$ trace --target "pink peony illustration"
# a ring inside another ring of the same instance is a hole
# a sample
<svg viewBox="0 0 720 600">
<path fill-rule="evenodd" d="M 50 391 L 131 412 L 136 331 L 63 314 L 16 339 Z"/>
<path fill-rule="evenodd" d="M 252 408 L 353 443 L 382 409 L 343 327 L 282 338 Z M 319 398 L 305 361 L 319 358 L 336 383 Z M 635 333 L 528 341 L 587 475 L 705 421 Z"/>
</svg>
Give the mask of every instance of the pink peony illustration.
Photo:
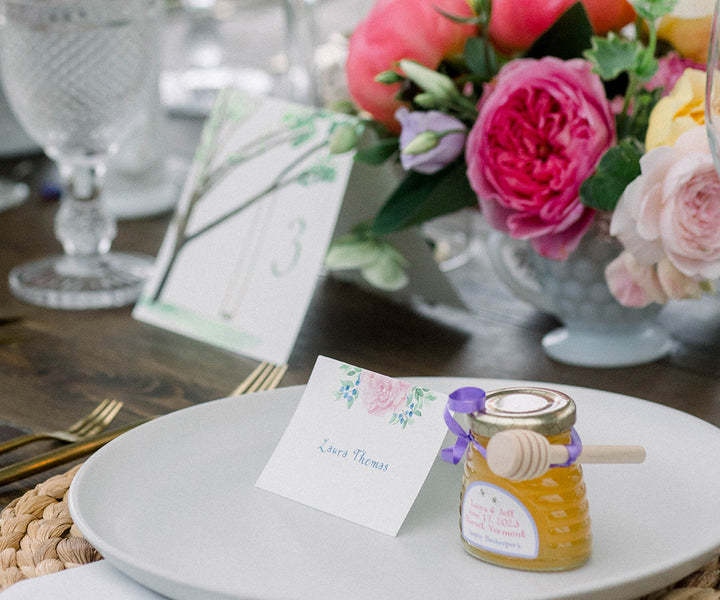
<svg viewBox="0 0 720 600">
<path fill-rule="evenodd" d="M 380 374 L 367 371 L 363 371 L 360 377 L 359 396 L 364 403 L 369 414 L 380 416 L 397 411 L 401 407 L 405 405 L 407 397 L 412 389 L 411 385 Z"/>
</svg>

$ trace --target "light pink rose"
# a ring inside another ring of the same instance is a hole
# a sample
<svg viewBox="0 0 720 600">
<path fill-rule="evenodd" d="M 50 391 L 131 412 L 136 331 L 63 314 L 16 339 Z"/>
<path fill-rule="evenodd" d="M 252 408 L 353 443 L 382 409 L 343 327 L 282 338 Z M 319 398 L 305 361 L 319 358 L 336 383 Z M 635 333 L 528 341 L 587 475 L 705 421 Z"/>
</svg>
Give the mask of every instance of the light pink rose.
<svg viewBox="0 0 720 600">
<path fill-rule="evenodd" d="M 431 69 L 436 69 L 444 57 L 456 54 L 461 54 L 466 40 L 478 32 L 475 26 L 455 23 L 438 12 L 439 8 L 450 14 L 468 17 L 473 14 L 465 0 L 379 0 L 355 30 L 350 39 L 346 69 L 350 95 L 359 106 L 397 134 L 401 127 L 393 116 L 402 103 L 395 98 L 400 84 L 389 85 L 376 82 L 375 78 L 378 74 L 393 69 L 397 70 L 397 63 L 402 59 L 413 60 Z"/>
<path fill-rule="evenodd" d="M 610 292 L 621 305 L 634 308 L 642 308 L 654 302 L 661 304 L 666 304 L 668 297 L 661 286 L 655 265 L 649 265 L 638 262 L 629 252 L 624 251 L 605 268 L 605 276 Z"/>
<path fill-rule="evenodd" d="M 406 399 L 413 386 L 383 375 L 367 371 L 362 371 L 359 387 L 359 396 L 363 401 L 367 409 L 368 413 L 379 416 L 394 412 L 400 407 L 405 405 Z"/>
<path fill-rule="evenodd" d="M 584 206 L 579 199 L 579 187 L 594 171 L 601 156 L 615 141 L 614 119 L 600 78 L 592 72 L 589 62 L 579 59 L 564 61 L 550 56 L 539 60 L 518 59 L 504 65 L 493 85 L 488 85 L 478 106 L 479 116 L 468 137 L 466 148 L 467 176 L 478 197 L 484 215 L 491 226 L 515 238 L 528 239 L 539 254 L 554 259 L 564 259 L 573 251 L 592 222 L 595 211 Z"/>
<path fill-rule="evenodd" d="M 667 259 L 662 259 L 656 266 L 659 281 L 663 289 L 667 294 L 669 298 L 676 299 L 699 299 L 702 295 L 702 291 L 701 283 L 679 271 L 671 261 Z"/>
<path fill-rule="evenodd" d="M 712 280 L 720 277 L 720 181 L 711 156 L 704 126 L 697 126 L 682 134 L 672 146 L 660 146 L 649 151 L 640 159 L 641 175 L 627 187 L 614 212 L 610 231 L 638 261 L 647 265 L 656 264 L 667 258 L 680 273 L 697 281 Z"/>
<path fill-rule="evenodd" d="M 666 258 L 655 264 L 649 265 L 638 262 L 629 252 L 624 251 L 606 267 L 605 276 L 610 292 L 621 305 L 634 308 L 641 308 L 653 303 L 665 304 L 670 299 L 699 299 L 702 295 L 703 290 L 700 282 L 683 274 Z"/>
</svg>

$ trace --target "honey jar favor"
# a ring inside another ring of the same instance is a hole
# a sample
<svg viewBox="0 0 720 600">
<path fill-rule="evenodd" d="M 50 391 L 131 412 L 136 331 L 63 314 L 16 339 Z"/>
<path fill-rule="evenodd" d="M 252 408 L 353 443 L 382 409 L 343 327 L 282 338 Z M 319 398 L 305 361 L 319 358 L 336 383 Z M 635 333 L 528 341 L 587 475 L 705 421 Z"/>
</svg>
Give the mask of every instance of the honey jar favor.
<svg viewBox="0 0 720 600">
<path fill-rule="evenodd" d="M 461 543 L 471 555 L 497 565 L 535 571 L 551 571 L 571 569 L 585 563 L 591 554 L 591 525 L 582 468 L 574 461 L 579 451 L 579 440 L 575 441 L 573 426 L 576 418 L 575 402 L 566 394 L 543 388 L 520 387 L 500 389 L 486 394 L 477 388 L 464 388 L 455 392 L 456 400 L 467 405 L 477 401 L 476 411 L 460 410 L 468 413 L 470 430 L 454 450 L 459 462 L 458 451 L 467 451 L 463 474 L 460 513 Z M 501 477 L 491 470 L 486 459 L 488 443 L 493 435 L 511 429 L 528 430 L 546 438 L 550 444 L 566 446 L 569 458 L 566 464 L 553 465 L 540 475 L 528 480 L 513 480 Z"/>
</svg>

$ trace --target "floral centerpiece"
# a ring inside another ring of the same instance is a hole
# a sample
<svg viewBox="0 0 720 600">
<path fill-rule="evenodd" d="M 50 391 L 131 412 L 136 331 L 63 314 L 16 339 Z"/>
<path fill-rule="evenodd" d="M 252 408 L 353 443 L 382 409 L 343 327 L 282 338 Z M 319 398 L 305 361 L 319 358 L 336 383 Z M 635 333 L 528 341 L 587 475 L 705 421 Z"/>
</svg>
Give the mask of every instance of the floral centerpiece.
<svg viewBox="0 0 720 600">
<path fill-rule="evenodd" d="M 594 223 L 609 222 L 608 235 L 618 238 L 624 250 L 606 270 L 606 282 L 620 304 L 637 307 L 674 298 L 699 298 L 720 275 L 720 181 L 714 167 L 704 127 L 705 66 L 696 61 L 708 53 L 709 17 L 683 19 L 683 7 L 672 0 L 567 0 L 379 0 L 351 36 L 346 71 L 349 91 L 361 117 L 356 127 L 339 128 L 330 144 L 338 151 L 356 149 L 356 159 L 378 165 L 389 159 L 401 163 L 405 176 L 371 223 L 364 223 L 333 243 L 326 259 L 330 268 L 358 268 L 373 285 L 394 290 L 407 284 L 406 261 L 387 241 L 386 235 L 466 207 L 479 206 L 490 227 L 528 242 L 537 254 L 560 261 L 570 256 Z M 357 143 L 368 128 L 374 132 L 372 143 Z"/>
</svg>

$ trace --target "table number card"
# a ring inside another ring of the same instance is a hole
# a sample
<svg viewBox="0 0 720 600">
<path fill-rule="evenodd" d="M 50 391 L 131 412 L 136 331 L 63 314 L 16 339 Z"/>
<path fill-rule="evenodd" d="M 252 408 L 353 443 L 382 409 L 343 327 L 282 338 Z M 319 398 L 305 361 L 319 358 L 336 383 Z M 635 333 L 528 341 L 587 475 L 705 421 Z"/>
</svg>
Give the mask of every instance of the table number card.
<svg viewBox="0 0 720 600">
<path fill-rule="evenodd" d="M 149 282 L 133 313 L 134 318 L 258 359 L 286 363 L 303 320 L 332 235 L 353 162 L 352 154 L 330 155 L 327 144 L 331 128 L 352 118 L 271 98 L 254 98 L 237 91 L 226 91 L 218 101 L 207 123 L 177 210 L 160 251 L 155 275 Z"/>
<path fill-rule="evenodd" d="M 279 443 L 256 483 L 258 487 L 390 535 L 397 534 L 428 474 L 447 432 L 443 417 L 447 396 L 427 389 L 324 357 L 319 357 L 294 415 Z"/>
</svg>

